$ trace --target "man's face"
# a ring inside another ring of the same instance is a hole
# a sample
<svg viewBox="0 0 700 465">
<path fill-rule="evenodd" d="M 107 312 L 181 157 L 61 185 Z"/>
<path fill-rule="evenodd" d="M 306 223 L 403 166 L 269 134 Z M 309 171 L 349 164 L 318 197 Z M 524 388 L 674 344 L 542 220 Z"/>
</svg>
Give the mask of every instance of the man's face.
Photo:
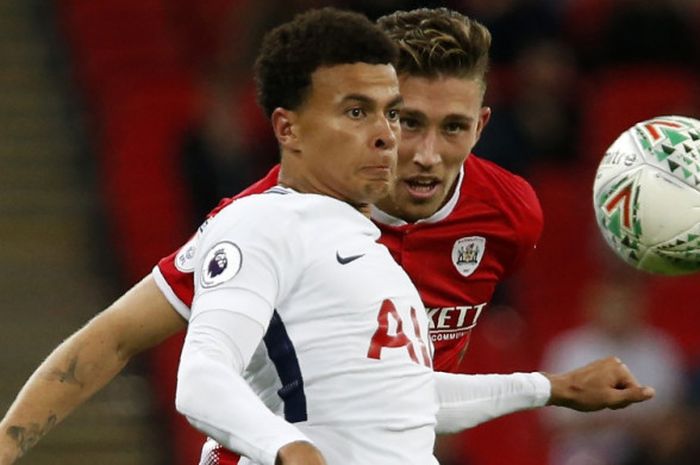
<svg viewBox="0 0 700 465">
<path fill-rule="evenodd" d="M 476 143 L 490 115 L 490 109 L 482 106 L 483 91 L 480 82 L 474 79 L 451 77 L 427 78 L 406 76 L 400 76 L 400 87 L 404 102 L 401 117 L 402 138 L 400 144 L 395 185 L 388 196 L 377 202 L 378 207 L 390 214 L 410 222 L 429 217 L 444 205 L 453 191 L 460 168 Z"/>
<path fill-rule="evenodd" d="M 361 207 L 387 195 L 396 170 L 397 148 L 400 135 L 399 111 L 401 103 L 398 81 L 394 68 L 390 65 L 373 65 L 362 63 L 354 63 L 319 68 L 312 75 L 312 85 L 306 100 L 296 111 L 290 112 L 291 128 L 294 136 L 286 147 L 287 156 L 291 157 L 292 177 L 301 178 L 300 182 L 292 183 L 302 187 L 305 191 L 326 194 Z"/>
</svg>

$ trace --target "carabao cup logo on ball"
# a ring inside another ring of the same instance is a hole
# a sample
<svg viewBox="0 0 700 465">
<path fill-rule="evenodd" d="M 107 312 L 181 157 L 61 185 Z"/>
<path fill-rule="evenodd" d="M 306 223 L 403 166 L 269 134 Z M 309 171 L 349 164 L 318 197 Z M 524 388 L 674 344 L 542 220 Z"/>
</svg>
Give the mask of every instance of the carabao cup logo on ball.
<svg viewBox="0 0 700 465">
<path fill-rule="evenodd" d="M 607 243 L 626 261 L 639 269 L 662 274 L 682 274 L 700 270 L 700 121 L 688 117 L 669 116 L 651 119 L 637 124 L 619 136 L 607 151 L 598 168 L 594 184 L 594 206 L 598 225 Z"/>
</svg>

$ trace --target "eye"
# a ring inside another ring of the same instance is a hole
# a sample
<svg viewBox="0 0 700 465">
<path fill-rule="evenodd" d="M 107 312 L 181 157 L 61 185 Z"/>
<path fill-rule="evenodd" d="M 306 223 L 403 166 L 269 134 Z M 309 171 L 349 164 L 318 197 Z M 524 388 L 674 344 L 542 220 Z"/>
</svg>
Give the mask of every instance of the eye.
<svg viewBox="0 0 700 465">
<path fill-rule="evenodd" d="M 389 121 L 391 122 L 395 122 L 399 120 L 399 110 L 395 109 L 393 109 L 388 111 L 386 116 Z"/>
<path fill-rule="evenodd" d="M 357 107 L 350 109 L 346 111 L 346 114 L 352 119 L 359 119 L 365 116 L 367 116 L 366 115 L 365 111 L 361 108 Z"/>
<path fill-rule="evenodd" d="M 443 128 L 444 132 L 450 135 L 456 135 L 463 131 L 467 130 L 467 126 L 463 123 L 459 122 L 451 122 L 446 124 L 445 124 Z"/>
<path fill-rule="evenodd" d="M 418 129 L 419 125 L 419 123 L 417 119 L 409 117 L 402 117 L 400 120 L 402 129 L 410 131 Z"/>
</svg>

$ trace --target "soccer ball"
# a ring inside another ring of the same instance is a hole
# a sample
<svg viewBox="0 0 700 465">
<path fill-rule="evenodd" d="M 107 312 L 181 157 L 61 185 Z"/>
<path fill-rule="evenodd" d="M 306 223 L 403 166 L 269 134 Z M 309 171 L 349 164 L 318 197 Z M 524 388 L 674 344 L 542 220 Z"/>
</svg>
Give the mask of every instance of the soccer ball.
<svg viewBox="0 0 700 465">
<path fill-rule="evenodd" d="M 700 270 L 700 121 L 688 117 L 664 116 L 638 123 L 620 135 L 608 149 L 598 167 L 593 189 L 593 201 L 597 223 L 606 241 L 619 256 L 634 267 L 648 272 L 669 275 L 685 274 Z"/>
</svg>

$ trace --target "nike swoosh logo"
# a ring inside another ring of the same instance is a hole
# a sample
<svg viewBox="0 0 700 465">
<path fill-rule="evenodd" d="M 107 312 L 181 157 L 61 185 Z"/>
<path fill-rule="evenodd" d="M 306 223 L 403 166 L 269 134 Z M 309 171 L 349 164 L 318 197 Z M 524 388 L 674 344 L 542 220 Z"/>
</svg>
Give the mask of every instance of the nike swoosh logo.
<svg viewBox="0 0 700 465">
<path fill-rule="evenodd" d="M 342 265 L 345 265 L 351 263 L 351 262 L 360 258 L 364 256 L 364 254 L 347 256 L 348 257 L 341 257 L 339 253 L 340 252 L 336 252 L 336 258 L 338 262 Z"/>
</svg>

